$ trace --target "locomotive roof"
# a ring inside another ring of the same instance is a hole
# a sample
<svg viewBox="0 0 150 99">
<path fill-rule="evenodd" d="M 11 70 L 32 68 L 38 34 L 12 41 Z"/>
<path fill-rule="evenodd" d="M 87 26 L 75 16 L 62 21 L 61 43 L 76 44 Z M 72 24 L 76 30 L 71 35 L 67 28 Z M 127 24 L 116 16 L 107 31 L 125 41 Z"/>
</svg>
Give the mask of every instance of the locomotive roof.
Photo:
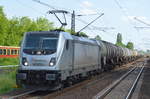
<svg viewBox="0 0 150 99">
<path fill-rule="evenodd" d="M 25 32 L 28 34 L 35 34 L 33 33 L 38 34 L 39 33 L 40 34 L 45 33 L 58 34 L 61 32 L 59 31 L 54 31 L 56 30 L 52 31 L 54 30 L 50 31 L 37 31 Z"/>
<path fill-rule="evenodd" d="M 43 33 L 44 35 L 45 33 L 48 34 L 46 33 L 55 34 L 53 35 L 58 34 L 63 34 L 63 36 L 67 39 L 75 40 L 78 41 L 90 43 L 95 44 L 97 44 L 96 40 L 94 39 L 95 40 L 84 37 L 80 37 L 73 35 L 70 34 L 70 33 L 58 30 L 52 30 L 50 31 L 37 31 L 25 32 L 28 34 L 35 34 L 33 33 L 38 34 L 38 33 L 41 34 Z M 114 44 L 106 41 L 100 40 L 101 41 L 104 43 L 110 44 L 114 46 L 117 46 Z"/>
<path fill-rule="evenodd" d="M 102 40 L 100 40 L 104 43 L 115 45 L 113 43 Z"/>
<path fill-rule="evenodd" d="M 88 38 L 84 37 L 80 37 L 72 35 L 72 38 L 77 41 L 85 42 L 93 44 L 96 44 L 97 46 L 97 42 L 94 40 L 92 40 Z"/>
</svg>

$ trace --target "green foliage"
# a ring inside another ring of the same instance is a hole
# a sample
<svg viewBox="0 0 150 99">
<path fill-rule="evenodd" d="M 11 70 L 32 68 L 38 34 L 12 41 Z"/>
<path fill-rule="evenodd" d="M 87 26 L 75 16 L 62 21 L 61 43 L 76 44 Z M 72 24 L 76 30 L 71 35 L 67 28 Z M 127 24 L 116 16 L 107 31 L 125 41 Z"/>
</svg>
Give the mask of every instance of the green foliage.
<svg viewBox="0 0 150 99">
<path fill-rule="evenodd" d="M 122 43 L 122 37 L 121 33 L 118 33 L 117 36 L 117 43 Z"/>
<path fill-rule="evenodd" d="M 0 94 L 5 93 L 14 89 L 15 89 L 16 85 L 16 69 L 12 71 L 10 71 L 12 72 L 8 71 L 2 74 L 0 74 Z"/>
<path fill-rule="evenodd" d="M 53 23 L 51 22 L 48 21 L 50 20 L 40 17 L 42 18 L 38 18 L 36 21 L 38 29 L 38 31 L 43 31 L 52 30 L 53 28 Z"/>
<path fill-rule="evenodd" d="M 133 51 L 134 47 L 134 46 L 132 42 L 128 42 L 126 46 L 128 49 L 132 49 Z"/>
<path fill-rule="evenodd" d="M 81 32 L 80 31 L 79 36 L 86 37 L 87 37 L 89 36 L 85 34 L 87 33 Z M 71 32 L 71 30 L 70 29 L 66 29 L 65 31 L 71 33 L 73 35 L 77 35 L 77 33 L 75 32 Z"/>
<path fill-rule="evenodd" d="M 0 7 L 0 37 L 1 37 L 5 38 L 3 39 L 0 39 L 0 45 L 2 45 L 6 42 L 5 41 L 4 39 L 6 39 L 7 37 L 5 34 L 7 33 L 8 27 L 8 20 L 5 15 L 3 11 L 3 9 L 4 8 Z"/>
<path fill-rule="evenodd" d="M 0 39 L 1 37 L 0 41 L 0 45 L 5 46 L 19 46 L 23 36 L 25 32 L 34 31 L 46 31 L 50 30 L 55 29 L 57 28 L 54 28 L 53 23 L 48 20 L 48 19 L 41 17 L 35 20 L 33 20 L 25 16 L 26 17 L 19 17 L 21 18 L 13 17 L 12 19 L 8 19 L 4 13 L 3 11 L 3 7 L 0 6 Z M 81 32 L 80 32 L 79 36 L 88 37 L 85 33 Z M 71 33 L 71 30 L 70 29 L 66 29 L 68 30 L 64 30 L 72 34 L 73 35 L 77 35 L 76 34 L 75 32 Z"/>
<path fill-rule="evenodd" d="M 120 46 L 125 48 L 127 46 L 122 43 L 116 43 L 117 46 Z"/>
<path fill-rule="evenodd" d="M 116 44 L 117 46 L 126 47 L 126 45 L 122 43 L 122 37 L 121 33 L 118 33 L 117 36 Z"/>
<path fill-rule="evenodd" d="M 81 32 L 80 31 L 79 36 L 86 37 L 87 37 L 89 36 L 85 34 L 87 33 Z"/>
<path fill-rule="evenodd" d="M 148 50 L 150 49 L 146 50 L 147 53 L 150 53 L 150 50 Z"/>
<path fill-rule="evenodd" d="M 50 30 L 54 28 L 53 25 L 53 23 L 48 21 L 48 19 L 44 18 L 41 17 L 36 20 L 31 20 L 30 18 L 26 17 L 16 18 L 18 17 L 13 17 L 12 19 L 8 19 L 5 15 L 3 11 L 3 9 L 4 8 L 0 7 L 0 39 L 1 37 L 0 41 L 0 45 L 11 46 L 19 46 L 19 44 L 25 32 L 34 31 L 46 31 Z"/>
<path fill-rule="evenodd" d="M 65 29 L 65 32 L 71 33 L 72 35 L 76 35 L 76 32 L 71 32 L 71 29 Z"/>
<path fill-rule="evenodd" d="M 97 40 L 101 40 L 101 38 L 98 34 L 97 36 L 95 36 L 96 41 Z"/>
<path fill-rule="evenodd" d="M 127 45 L 123 44 L 122 41 L 122 37 L 121 33 L 119 33 L 117 34 L 117 38 L 116 45 L 118 46 L 125 47 L 129 49 L 132 49 L 133 51 L 134 47 L 134 46 L 132 42 L 128 42 Z"/>
<path fill-rule="evenodd" d="M 17 58 L 0 58 L 0 66 L 7 65 L 18 65 L 19 63 L 19 59 Z"/>
</svg>

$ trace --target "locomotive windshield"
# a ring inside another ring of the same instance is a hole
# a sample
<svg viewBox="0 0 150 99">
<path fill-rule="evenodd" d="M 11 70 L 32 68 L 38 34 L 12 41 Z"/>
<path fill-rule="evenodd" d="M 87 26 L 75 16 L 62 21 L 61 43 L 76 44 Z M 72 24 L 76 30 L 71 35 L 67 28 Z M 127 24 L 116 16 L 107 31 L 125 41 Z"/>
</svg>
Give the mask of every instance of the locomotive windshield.
<svg viewBox="0 0 150 99">
<path fill-rule="evenodd" d="M 42 49 L 49 49 L 56 50 L 57 47 L 57 43 L 58 39 L 56 38 L 43 38 L 41 46 Z"/>
<path fill-rule="evenodd" d="M 55 52 L 56 52 L 58 39 L 58 35 L 53 35 L 49 33 L 32 33 L 34 34 L 30 33 L 32 34 L 27 34 L 25 39 L 24 52 L 30 54 L 37 54 L 35 53 L 41 51 L 41 53 L 46 54 L 51 54 Z"/>
</svg>

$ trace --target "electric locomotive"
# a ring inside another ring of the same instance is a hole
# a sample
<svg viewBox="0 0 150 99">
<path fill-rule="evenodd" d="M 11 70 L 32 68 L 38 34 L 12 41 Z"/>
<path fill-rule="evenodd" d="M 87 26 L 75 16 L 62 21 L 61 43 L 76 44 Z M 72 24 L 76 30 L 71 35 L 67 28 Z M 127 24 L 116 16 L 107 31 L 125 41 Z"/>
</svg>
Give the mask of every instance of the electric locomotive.
<svg viewBox="0 0 150 99">
<path fill-rule="evenodd" d="M 24 39 L 23 39 L 20 51 L 20 66 L 18 70 L 17 77 L 17 84 L 23 86 L 27 87 L 34 86 L 42 86 L 47 88 L 51 90 L 51 89 L 55 89 L 65 84 L 69 84 L 73 82 L 75 79 L 79 79 L 88 75 L 100 72 L 101 66 L 101 58 L 99 42 L 92 40 L 91 40 L 87 38 L 74 36 L 69 33 L 61 31 L 49 31 L 29 32 L 25 33 Z"/>
</svg>

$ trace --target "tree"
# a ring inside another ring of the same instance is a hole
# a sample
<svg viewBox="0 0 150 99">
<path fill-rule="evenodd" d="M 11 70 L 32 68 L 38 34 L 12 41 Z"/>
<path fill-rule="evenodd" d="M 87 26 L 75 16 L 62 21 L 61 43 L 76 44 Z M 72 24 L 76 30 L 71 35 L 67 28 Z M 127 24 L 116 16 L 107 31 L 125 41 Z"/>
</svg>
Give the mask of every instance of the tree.
<svg viewBox="0 0 150 99">
<path fill-rule="evenodd" d="M 128 42 L 126 46 L 128 49 L 132 49 L 133 51 L 134 47 L 134 46 L 132 42 Z"/>
<path fill-rule="evenodd" d="M 49 20 L 45 18 L 40 17 L 40 19 L 39 17 L 36 21 L 38 28 L 39 31 L 43 31 L 52 30 L 53 28 L 53 23 L 51 22 L 49 22 Z"/>
<path fill-rule="evenodd" d="M 72 34 L 71 29 L 66 29 L 63 31 L 65 31 L 73 35 L 77 35 L 76 31 L 75 33 L 74 31 Z M 87 37 L 89 36 L 85 34 L 87 33 L 81 32 L 79 34 L 80 37 Z"/>
<path fill-rule="evenodd" d="M 79 36 L 84 37 L 88 37 L 88 35 L 86 33 L 82 32 L 81 33 L 80 31 Z"/>
<path fill-rule="evenodd" d="M 33 20 L 28 17 L 23 17 L 17 18 L 19 17 L 14 17 L 10 19 L 8 19 L 3 11 L 3 7 L 0 6 L 0 45 L 9 46 L 19 46 L 19 44 L 25 32 L 34 31 L 47 31 L 53 29 L 54 29 L 53 24 L 53 23 L 48 20 L 49 19 L 43 18 L 41 17 L 36 20 Z"/>
<path fill-rule="evenodd" d="M 65 31 L 72 34 L 72 35 L 76 35 L 76 32 L 71 32 L 71 29 L 65 29 Z"/>
<path fill-rule="evenodd" d="M 122 42 L 122 37 L 121 33 L 118 33 L 117 36 L 116 44 L 117 46 L 126 47 Z"/>
<path fill-rule="evenodd" d="M 122 37 L 121 33 L 118 33 L 117 36 L 117 43 L 122 43 Z"/>
<path fill-rule="evenodd" d="M 149 48 L 146 52 L 149 53 L 150 53 L 150 52 Z"/>
<path fill-rule="evenodd" d="M 98 34 L 97 36 L 95 36 L 96 41 L 97 40 L 101 40 L 101 38 Z"/>
<path fill-rule="evenodd" d="M 8 29 L 8 20 L 6 16 L 3 11 L 3 7 L 0 6 L 0 37 L 1 37 L 0 41 L 0 45 L 5 45 L 5 38 L 7 38 L 6 34 Z"/>
<path fill-rule="evenodd" d="M 52 21 L 51 23 L 48 19 L 42 17 L 38 18 L 35 20 L 30 19 L 30 18 L 25 16 L 23 17 L 14 17 L 10 19 L 8 19 L 3 11 L 3 7 L 0 6 L 0 45 L 9 46 L 19 46 L 21 39 L 22 39 L 25 32 L 34 31 L 48 31 L 53 29 L 57 29 L 53 27 L 55 26 L 54 25 Z M 79 36 L 88 37 L 85 33 L 81 32 L 80 32 Z M 64 28 L 64 30 L 69 32 L 70 33 L 71 33 L 70 29 L 66 30 Z M 74 33 L 71 34 L 76 35 L 75 31 Z"/>
</svg>

